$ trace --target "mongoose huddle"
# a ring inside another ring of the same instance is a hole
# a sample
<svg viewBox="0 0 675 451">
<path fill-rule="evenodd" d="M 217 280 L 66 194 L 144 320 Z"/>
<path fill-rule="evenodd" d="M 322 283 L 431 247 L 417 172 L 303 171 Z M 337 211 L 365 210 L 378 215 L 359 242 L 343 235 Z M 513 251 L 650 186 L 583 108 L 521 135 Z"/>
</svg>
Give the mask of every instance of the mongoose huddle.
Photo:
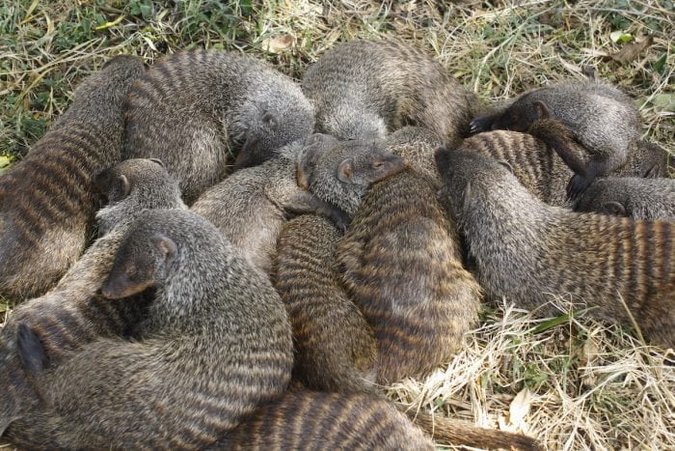
<svg viewBox="0 0 675 451">
<path fill-rule="evenodd" d="M 470 151 L 441 149 L 437 153 L 437 162 L 445 184 L 442 198 L 466 240 L 467 250 L 476 263 L 476 278 L 491 298 L 507 297 L 526 309 L 535 309 L 543 313 L 552 313 L 550 304 L 551 296 L 558 296 L 592 307 L 589 313 L 596 317 L 632 326 L 634 318 L 645 337 L 657 344 L 667 347 L 675 347 L 675 267 L 671 263 L 675 255 L 673 222 L 664 221 L 641 221 L 604 215 L 576 213 L 544 204 L 529 193 L 506 167 L 485 156 Z"/>
<path fill-rule="evenodd" d="M 317 131 L 330 134 L 341 139 L 366 139 L 383 138 L 389 133 L 405 125 L 416 125 L 430 129 L 444 142 L 452 143 L 468 134 L 470 120 L 481 111 L 477 97 L 463 86 L 438 62 L 420 50 L 410 45 L 392 40 L 380 41 L 356 40 L 342 44 L 327 52 L 308 69 L 302 80 L 302 90 L 312 102 L 316 110 Z"/>
<path fill-rule="evenodd" d="M 242 169 L 203 193 L 190 209 L 216 225 L 232 244 L 236 246 L 254 266 L 266 273 L 272 271 L 272 257 L 276 249 L 278 234 L 290 211 L 313 211 L 321 213 L 346 227 L 344 215 L 299 187 L 296 181 L 296 161 L 299 154 L 305 146 L 310 145 L 314 138 L 310 137 L 305 140 L 299 140 L 277 151 L 271 159 L 258 166 Z"/>
<path fill-rule="evenodd" d="M 57 415 L 50 420 L 64 424 L 55 430 L 55 444 L 64 448 L 95 447 L 129 448 L 150 447 L 192 448 L 211 445 L 259 405 L 272 400 L 286 389 L 291 374 L 292 352 L 290 329 L 281 301 L 268 280 L 250 266 L 210 223 L 193 213 L 180 210 L 151 210 L 142 213 L 131 227 L 118 251 L 111 271 L 102 288 L 102 294 L 112 302 L 134 302 L 125 298 L 154 286 L 156 294 L 140 327 L 140 340 L 131 342 L 117 338 L 102 338 L 87 345 L 55 368 L 43 367 L 39 334 L 19 336 L 19 346 L 25 367 L 37 382 L 40 394 Z"/>
<path fill-rule="evenodd" d="M 101 236 L 85 253 L 50 292 L 43 296 L 29 301 L 17 307 L 0 333 L 0 385 L 6 387 L 4 404 L 0 408 L 0 431 L 4 430 L 11 421 L 17 420 L 8 431 L 7 435 L 18 442 L 30 439 L 35 415 L 42 414 L 39 408 L 28 409 L 37 399 L 22 373 L 15 348 L 17 327 L 20 322 L 38 332 L 51 364 L 56 364 L 63 356 L 98 338 L 133 335 L 133 331 L 147 307 L 147 300 L 139 297 L 136 302 L 122 303 L 113 303 L 101 298 L 99 291 L 112 266 L 114 257 L 126 231 L 139 213 L 144 209 L 159 208 L 186 208 L 181 200 L 178 185 L 157 161 L 138 159 L 125 161 L 95 176 L 95 183 L 99 191 L 112 203 L 97 213 L 97 227 Z"/>
<path fill-rule="evenodd" d="M 0 294 L 18 300 L 42 294 L 54 284 L 76 260 L 86 247 L 98 201 L 92 182 L 94 175 L 121 160 L 124 127 L 122 106 L 132 83 L 143 74 L 144 68 L 141 60 L 130 56 L 120 56 L 110 60 L 102 70 L 86 78 L 76 89 L 72 105 L 36 144 L 24 158 L 0 178 Z"/>
<path fill-rule="evenodd" d="M 471 132 L 502 129 L 525 132 L 537 121 L 541 119 L 552 118 L 560 121 L 569 128 L 574 140 L 583 146 L 586 152 L 579 152 L 578 147 L 567 145 L 570 141 L 558 141 L 552 147 L 575 173 L 568 186 L 568 194 L 574 198 L 581 194 L 597 176 L 606 175 L 625 164 L 640 142 L 640 116 L 632 100 L 618 89 L 610 85 L 594 81 L 579 82 L 575 81 L 535 89 L 522 94 L 504 109 L 492 114 L 474 119 L 471 124 Z"/>
<path fill-rule="evenodd" d="M 240 168 L 259 164 L 272 156 L 274 150 L 313 133 L 314 117 L 311 105 L 294 82 L 267 64 L 250 57 L 232 52 L 197 50 L 183 52 L 167 57 L 153 66 L 131 89 L 126 113 L 127 127 L 126 157 L 157 157 L 165 163 L 171 174 L 178 178 L 186 202 L 192 203 L 199 194 L 222 179 L 226 173 L 227 165 L 232 163 L 231 154 L 237 153 L 236 166 Z"/>
<path fill-rule="evenodd" d="M 385 400 L 383 385 L 409 377 L 422 377 L 451 360 L 462 347 L 464 334 L 478 323 L 482 298 L 506 297 L 524 307 L 549 314 L 552 295 L 590 306 L 590 315 L 637 327 L 649 341 L 675 347 L 672 222 L 637 220 L 674 217 L 672 180 L 644 179 L 666 174 L 666 151 L 639 139 L 640 117 L 627 95 L 602 83 L 565 83 L 527 92 L 494 114 L 484 115 L 480 102 L 433 59 L 408 44 L 392 41 L 351 41 L 329 51 L 305 73 L 301 87 L 265 63 L 236 53 L 196 50 L 169 56 L 146 71 L 136 58 L 118 57 L 82 84 L 71 108 L 25 159 L 0 180 L 0 257 L 16 253 L 23 274 L 0 286 L 10 294 L 42 294 L 61 277 L 53 290 L 16 308 L 0 334 L 0 387 L 8 400 L 0 405 L 0 433 L 19 446 L 30 448 L 166 448 L 191 449 L 336 448 L 433 449 L 432 438 L 451 445 L 537 449 L 534 439 L 422 413 L 406 412 Z M 83 248 L 100 197 L 108 203 L 96 215 L 97 239 L 72 267 Z M 39 263 L 50 250 L 63 248 L 50 268 Z M 630 217 L 575 213 L 557 205 Z M 26 277 L 26 271 L 41 271 L 49 278 Z M 21 194 L 15 203 L 6 194 L 11 187 Z M 63 199 L 54 183 L 65 178 Z M 74 227 L 61 230 L 67 212 Z M 20 180 L 35 179 L 33 188 Z"/>
<path fill-rule="evenodd" d="M 421 376 L 450 358 L 459 348 L 461 337 L 476 322 L 479 305 L 479 288 L 469 273 L 463 269 L 454 228 L 434 200 L 437 188 L 428 176 L 397 164 L 394 171 L 379 177 L 372 175 L 381 170 L 382 161 L 404 161 L 398 156 L 374 158 L 373 151 L 357 152 L 351 147 L 327 139 L 327 149 L 312 149 L 321 153 L 312 166 L 305 168 L 304 175 L 311 181 L 308 185 L 316 195 L 327 201 L 341 197 L 340 208 L 353 216 L 349 231 L 339 244 L 336 255 L 345 285 L 374 331 L 378 348 L 376 365 L 378 382 L 393 382 L 409 376 Z M 340 177 L 345 161 L 358 161 L 359 170 L 354 169 L 351 178 Z M 382 149 L 386 152 L 386 143 L 380 143 Z M 367 194 L 362 188 L 371 186 Z"/>
</svg>

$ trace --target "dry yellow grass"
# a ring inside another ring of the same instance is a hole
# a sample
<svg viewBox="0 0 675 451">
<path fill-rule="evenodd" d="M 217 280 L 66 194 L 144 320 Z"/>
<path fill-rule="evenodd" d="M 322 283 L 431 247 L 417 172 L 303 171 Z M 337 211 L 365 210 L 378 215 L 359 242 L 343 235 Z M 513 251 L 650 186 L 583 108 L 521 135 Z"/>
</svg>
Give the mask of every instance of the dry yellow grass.
<svg viewBox="0 0 675 451">
<path fill-rule="evenodd" d="M 362 37 L 394 36 L 416 43 L 437 57 L 459 80 L 487 101 L 499 101 L 538 85 L 569 78 L 581 79 L 591 68 L 599 77 L 616 84 L 636 99 L 644 121 L 645 136 L 672 151 L 675 132 L 674 52 L 675 20 L 672 0 L 488 1 L 439 2 L 435 1 L 274 1 L 270 2 L 195 0 L 152 2 L 148 0 L 117 1 L 59 0 L 50 2 L 7 0 L 0 8 L 0 170 L 11 159 L 19 158 L 68 105 L 75 84 L 115 53 L 140 54 L 149 64 L 165 52 L 201 45 L 211 48 L 238 49 L 271 61 L 283 71 L 299 78 L 306 68 L 337 41 Z M 579 316 L 554 319 L 542 320 L 514 310 L 505 303 L 487 315 L 482 326 L 468 336 L 466 350 L 424 381 L 407 380 L 390 388 L 390 396 L 412 407 L 463 418 L 481 425 L 526 432 L 539 438 L 550 449 L 675 449 L 675 370 L 673 353 L 647 347 L 618 328 Z M 633 43 L 652 37 L 652 45 L 628 61 L 615 61 L 630 35 Z"/>
</svg>

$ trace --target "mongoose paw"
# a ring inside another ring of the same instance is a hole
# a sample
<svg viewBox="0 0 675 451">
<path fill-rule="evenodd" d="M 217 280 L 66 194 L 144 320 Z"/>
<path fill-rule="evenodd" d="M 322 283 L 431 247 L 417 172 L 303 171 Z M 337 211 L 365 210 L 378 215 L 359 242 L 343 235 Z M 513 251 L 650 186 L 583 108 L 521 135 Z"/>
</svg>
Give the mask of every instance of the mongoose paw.
<svg viewBox="0 0 675 451">
<path fill-rule="evenodd" d="M 473 119 L 470 123 L 470 134 L 474 134 L 487 131 L 491 129 L 491 126 L 494 119 L 490 116 L 484 116 Z"/>
<path fill-rule="evenodd" d="M 570 181 L 567 186 L 567 195 L 570 200 L 575 200 L 589 187 L 593 180 L 594 179 L 589 177 L 576 174 L 570 179 Z"/>
<path fill-rule="evenodd" d="M 36 375 L 42 372 L 48 366 L 48 360 L 44 348 L 40 339 L 36 333 L 28 326 L 23 323 L 19 323 L 17 330 L 17 343 L 18 353 L 23 366 L 27 374 Z"/>
</svg>

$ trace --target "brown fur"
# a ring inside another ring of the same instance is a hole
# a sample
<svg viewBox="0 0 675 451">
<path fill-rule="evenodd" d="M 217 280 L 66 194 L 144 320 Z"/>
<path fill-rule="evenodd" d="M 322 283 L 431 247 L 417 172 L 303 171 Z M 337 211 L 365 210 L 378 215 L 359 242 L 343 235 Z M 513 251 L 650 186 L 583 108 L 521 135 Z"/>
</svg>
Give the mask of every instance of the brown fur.
<svg viewBox="0 0 675 451">
<path fill-rule="evenodd" d="M 476 264 L 476 277 L 491 299 L 505 297 L 524 308 L 535 309 L 542 314 L 555 314 L 549 303 L 552 296 L 559 296 L 592 308 L 588 315 L 630 326 L 634 317 L 645 337 L 654 343 L 668 347 L 675 347 L 675 267 L 672 263 L 675 256 L 675 223 L 664 221 L 641 221 L 603 215 L 576 213 L 546 205 L 531 195 L 506 168 L 487 157 L 471 152 L 442 149 L 437 154 L 437 162 L 445 183 L 444 202 L 466 240 L 468 251 Z"/>
<path fill-rule="evenodd" d="M 139 341 L 103 338 L 89 344 L 55 368 L 41 368 L 39 341 L 29 337 L 18 342 L 24 366 L 31 373 L 46 404 L 54 413 L 45 429 L 56 434 L 55 445 L 68 448 L 158 448 L 181 449 L 209 446 L 233 428 L 259 405 L 273 400 L 286 389 L 291 374 L 292 350 L 290 327 L 281 301 L 266 277 L 255 271 L 219 233 L 215 227 L 194 213 L 178 210 L 151 210 L 143 213 L 131 227 L 118 251 L 110 274 L 103 285 L 102 294 L 112 302 L 127 302 L 123 298 L 155 286 L 157 293 L 141 326 Z"/>
<path fill-rule="evenodd" d="M 0 294 L 18 300 L 41 295 L 57 282 L 82 253 L 90 236 L 98 199 L 93 188 L 92 180 L 95 174 L 119 161 L 122 153 L 123 125 L 122 106 L 128 90 L 134 80 L 143 74 L 143 65 L 138 58 L 127 56 L 120 56 L 112 59 L 103 69 L 85 79 L 75 91 L 75 98 L 71 106 L 33 147 L 27 155 L 0 178 Z"/>
<path fill-rule="evenodd" d="M 323 449 L 372 449 L 393 450 L 397 449 L 434 450 L 433 442 L 390 404 L 383 400 L 374 399 L 362 394 L 345 394 L 310 392 L 305 390 L 297 392 L 288 392 L 280 399 L 257 410 L 255 414 L 237 427 L 223 440 L 214 447 L 215 449 L 242 450 Z"/>
<path fill-rule="evenodd" d="M 342 139 L 364 139 L 383 138 L 386 134 L 409 124 L 426 127 L 436 133 L 443 142 L 452 143 L 468 134 L 470 120 L 481 108 L 475 95 L 466 90 L 442 65 L 422 51 L 408 44 L 393 40 L 354 40 L 338 45 L 321 56 L 318 61 L 307 70 L 302 82 L 303 91 L 315 106 L 317 117 L 317 131 L 331 134 Z"/>
<path fill-rule="evenodd" d="M 480 302 L 480 288 L 471 275 L 463 268 L 455 226 L 447 218 L 435 198 L 438 187 L 433 180 L 422 173 L 409 168 L 402 172 L 374 184 L 366 195 L 353 219 L 349 230 L 338 246 L 337 256 L 346 287 L 374 330 L 378 348 L 378 381 L 391 383 L 409 376 L 423 376 L 436 367 L 448 361 L 461 346 L 463 335 L 477 322 Z M 414 150 L 405 151 L 405 147 L 397 149 L 401 156 L 413 161 L 419 158 L 419 152 Z M 432 147 L 422 143 L 423 147 L 433 152 Z M 416 146 L 413 140 L 408 147 Z"/>
<path fill-rule="evenodd" d="M 266 273 L 270 273 L 273 265 L 272 258 L 275 252 L 278 235 L 291 210 L 300 211 L 315 211 L 333 218 L 341 224 L 345 222 L 337 210 L 322 202 L 298 186 L 296 178 L 296 160 L 305 145 L 303 141 L 298 141 L 281 149 L 275 157 L 259 166 L 240 170 L 222 182 L 206 191 L 192 206 L 191 210 L 204 217 L 217 226 L 232 244 L 239 248 L 252 265 Z"/>
<path fill-rule="evenodd" d="M 592 81 L 571 81 L 528 91 L 517 98 L 506 108 L 493 114 L 474 119 L 472 125 L 472 132 L 503 129 L 525 132 L 540 119 L 551 118 L 556 119 L 568 127 L 573 139 L 583 147 L 584 151 L 580 153 L 573 146 L 553 145 L 554 149 L 575 173 L 568 186 L 568 193 L 573 199 L 581 194 L 597 176 L 606 175 L 624 165 L 639 140 L 641 123 L 639 113 L 631 98 L 609 84 Z"/>
<path fill-rule="evenodd" d="M 231 154 L 238 154 L 236 164 L 238 168 L 257 165 L 270 158 L 276 149 L 313 133 L 314 121 L 312 108 L 298 86 L 289 78 L 263 62 L 242 54 L 210 50 L 193 50 L 168 56 L 153 66 L 144 77 L 135 84 L 128 97 L 126 157 L 156 157 L 165 162 L 170 173 L 178 178 L 186 202 L 191 203 L 206 189 L 220 181 L 226 175 L 227 165 L 232 163 Z"/>
<path fill-rule="evenodd" d="M 7 433 L 14 437 L 31 437 L 32 417 L 39 414 L 39 409 L 28 410 L 37 400 L 22 371 L 16 353 L 16 341 L 17 325 L 23 323 L 38 333 L 51 365 L 55 366 L 68 354 L 99 338 L 132 335 L 136 323 L 140 320 L 148 302 L 142 298 L 126 303 L 116 303 L 103 299 L 98 292 L 112 266 L 114 257 L 127 229 L 143 209 L 160 208 L 186 208 L 181 200 L 177 182 L 170 177 L 161 165 L 154 161 L 139 159 L 125 161 L 99 174 L 95 179 L 98 188 L 112 203 L 97 213 L 98 227 L 103 236 L 94 243 L 50 292 L 39 298 L 33 299 L 15 308 L 0 334 L 0 384 L 5 394 L 5 402 L 0 407 L 0 435 L 10 422 L 23 417 L 28 419 L 12 425 Z M 123 194 L 119 190 L 121 180 L 125 180 L 128 188 Z"/>
<path fill-rule="evenodd" d="M 339 278 L 335 265 L 335 250 L 342 233 L 326 219 L 315 215 L 303 215 L 285 224 L 279 238 L 275 280 L 275 286 L 285 304 L 293 330 L 295 349 L 294 375 L 308 387 L 317 390 L 348 392 L 372 392 L 375 372 L 376 348 L 372 330 L 357 307 L 346 294 L 338 282 Z"/>
</svg>

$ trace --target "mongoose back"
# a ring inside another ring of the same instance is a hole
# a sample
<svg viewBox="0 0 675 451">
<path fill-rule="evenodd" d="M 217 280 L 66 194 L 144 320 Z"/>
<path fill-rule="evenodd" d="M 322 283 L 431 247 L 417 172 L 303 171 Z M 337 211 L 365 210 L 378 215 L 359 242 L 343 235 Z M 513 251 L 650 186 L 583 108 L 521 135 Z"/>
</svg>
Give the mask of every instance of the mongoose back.
<svg viewBox="0 0 675 451">
<path fill-rule="evenodd" d="M 569 128 L 559 121 L 550 119 L 539 119 L 525 133 L 508 130 L 498 130 L 479 133 L 463 141 L 460 147 L 465 150 L 474 151 L 494 158 L 508 164 L 517 178 L 534 196 L 551 205 L 569 207 L 573 204 L 566 195 L 566 187 L 574 172 L 567 166 L 554 149 L 561 145 L 574 148 L 578 153 L 585 152 L 580 146 L 575 144 Z M 627 163 L 611 173 L 615 175 L 639 177 L 659 177 L 665 175 L 667 152 L 659 147 L 648 143 L 641 142 L 640 147 L 630 155 Z"/>
<path fill-rule="evenodd" d="M 365 139 L 382 138 L 387 134 L 405 125 L 417 125 L 431 129 L 445 142 L 452 143 L 468 134 L 470 119 L 477 113 L 478 101 L 475 95 L 467 90 L 438 62 L 422 51 L 410 45 L 392 40 L 355 40 L 338 45 L 324 54 L 307 71 L 302 80 L 302 90 L 316 108 L 317 131 L 330 134 L 342 139 Z"/>
<path fill-rule="evenodd" d="M 675 346 L 675 311 L 671 308 L 675 300 L 675 266 L 671 264 L 675 255 L 674 222 L 633 220 L 605 215 L 577 213 L 547 205 L 531 195 L 507 168 L 495 161 L 474 152 L 443 150 L 437 152 L 437 162 L 445 184 L 443 200 L 465 238 L 469 252 L 476 264 L 476 278 L 491 298 L 505 297 L 523 307 L 547 314 L 554 313 L 548 302 L 554 295 L 592 307 L 589 313 L 598 318 L 632 325 L 632 318 L 636 321 L 645 337 L 655 343 L 669 347 Z"/>
<path fill-rule="evenodd" d="M 647 220 L 663 219 L 668 220 L 675 220 L 675 180 L 666 178 L 651 179 L 628 177 L 607 177 L 594 182 L 575 203 L 574 210 L 581 212 L 594 212 Z"/>
<path fill-rule="evenodd" d="M 132 56 L 120 56 L 112 59 L 99 71 L 86 78 L 75 91 L 73 103 L 51 128 L 31 149 L 25 157 L 0 178 L 0 294 L 18 300 L 41 295 L 57 282 L 83 251 L 90 235 L 98 200 L 92 185 L 94 175 L 119 161 L 121 157 L 124 126 L 122 107 L 130 86 L 144 71 L 142 61 Z"/>
<path fill-rule="evenodd" d="M 238 53 L 209 50 L 196 50 L 177 53 L 167 57 L 150 68 L 145 76 L 133 86 L 128 98 L 126 157 L 158 157 L 165 163 L 170 173 L 179 178 L 185 201 L 191 204 L 200 193 L 223 178 L 232 153 L 238 153 L 235 166 L 239 168 L 258 164 L 272 156 L 273 151 L 289 143 L 311 134 L 314 128 L 313 109 L 298 85 L 266 63 Z"/>
<path fill-rule="evenodd" d="M 576 154 L 566 147 L 555 148 L 563 160 L 575 173 L 568 187 L 569 196 L 573 198 L 582 193 L 597 176 L 605 175 L 625 164 L 640 138 L 641 121 L 639 113 L 631 98 L 611 85 L 595 81 L 570 81 L 529 91 L 519 96 L 506 108 L 490 115 L 477 118 L 472 121 L 471 128 L 473 132 L 488 130 L 506 129 L 524 132 L 535 122 L 543 117 L 550 117 L 559 120 L 569 127 L 574 137 L 587 151 L 588 156 Z"/>
<path fill-rule="evenodd" d="M 317 211 L 331 217 L 340 224 L 345 222 L 340 212 L 316 198 L 297 184 L 296 171 L 296 162 L 299 154 L 307 143 L 311 143 L 311 137 L 306 140 L 295 142 L 284 147 L 270 160 L 258 166 L 241 169 L 217 185 L 204 192 L 192 206 L 191 210 L 204 217 L 217 226 L 230 242 L 242 252 L 252 265 L 266 273 L 270 273 L 272 269 L 272 258 L 275 253 L 278 235 L 291 210 L 298 211 Z"/>
<path fill-rule="evenodd" d="M 274 285 L 286 307 L 293 331 L 295 350 L 294 376 L 306 386 L 315 390 L 337 392 L 369 392 L 375 380 L 376 347 L 372 330 L 357 307 L 346 294 L 340 283 L 335 262 L 335 251 L 342 232 L 326 218 L 308 214 L 293 219 L 284 225 L 279 237 L 274 276 Z"/>
<path fill-rule="evenodd" d="M 33 299 L 15 308 L 0 334 L 0 386 L 5 394 L 6 402 L 0 408 L 0 435 L 10 422 L 19 419 L 36 398 L 20 368 L 15 346 L 18 323 L 28 325 L 38 333 L 52 365 L 56 365 L 64 355 L 102 336 L 108 337 L 132 334 L 134 326 L 139 320 L 147 306 L 143 299 L 126 303 L 114 303 L 104 299 L 98 293 L 111 268 L 115 254 L 126 231 L 136 217 L 143 209 L 160 208 L 186 208 L 181 199 L 178 185 L 157 161 L 139 159 L 124 161 L 96 176 L 94 182 L 97 188 L 107 199 L 110 204 L 97 213 L 97 220 L 100 237 L 70 269 L 54 288 L 42 297 Z M 26 423 L 11 426 L 13 435 L 21 434 Z"/>
<path fill-rule="evenodd" d="M 424 165 L 436 148 L 425 142 L 419 143 L 412 137 L 407 147 L 399 144 L 395 147 L 399 156 L 408 161 L 409 167 L 399 173 L 373 184 L 356 211 L 348 231 L 338 245 L 337 258 L 346 288 L 374 330 L 377 344 L 377 381 L 381 383 L 393 383 L 405 377 L 421 377 L 440 365 L 449 361 L 455 352 L 460 349 L 464 333 L 470 330 L 477 321 L 480 305 L 480 288 L 470 273 L 463 268 L 458 238 L 454 223 L 448 220 L 435 195 L 439 187 L 431 176 L 413 168 L 420 159 Z M 405 136 L 409 130 L 402 129 L 395 133 Z M 420 147 L 428 153 L 424 157 L 416 147 Z"/>
<path fill-rule="evenodd" d="M 114 303 L 154 286 L 156 291 L 138 341 L 103 338 L 89 344 L 55 368 L 44 367 L 43 350 L 38 335 L 24 327 L 17 344 L 26 372 L 33 374 L 39 391 L 60 420 L 56 441 L 57 446 L 68 448 L 202 448 L 212 444 L 254 411 L 256 406 L 273 400 L 285 390 L 290 379 L 292 363 L 291 332 L 283 305 L 267 278 L 252 268 L 209 222 L 192 212 L 179 210 L 152 210 L 143 212 L 131 227 L 118 251 L 111 271 L 102 288 L 102 295 Z"/>
<path fill-rule="evenodd" d="M 365 405 L 381 406 L 384 395 L 379 386 L 373 384 L 376 370 L 376 346 L 371 327 L 340 285 L 335 260 L 336 247 L 342 234 L 328 219 L 314 215 L 303 215 L 285 224 L 280 235 L 276 263 L 275 286 L 286 306 L 293 331 L 295 350 L 294 377 L 313 390 L 343 393 L 340 399 L 349 399 L 352 393 L 368 394 L 381 400 L 362 399 Z M 444 444 L 483 447 L 515 447 L 519 449 L 533 449 L 537 446 L 532 439 L 519 435 L 479 428 L 467 423 L 437 416 L 433 418 L 428 413 L 410 410 L 405 413 L 429 435 Z M 343 418 L 333 410 L 338 407 L 329 395 L 313 394 L 310 398 L 301 399 L 289 394 L 289 400 L 275 403 L 272 411 L 260 412 L 257 422 L 264 416 L 277 415 L 276 409 L 287 409 L 294 416 L 303 413 L 300 405 L 312 401 L 311 397 L 320 396 L 322 416 L 303 418 L 303 432 L 308 428 L 326 427 L 335 428 L 335 433 L 319 428 L 320 436 L 332 436 L 338 432 L 348 434 L 353 424 L 360 424 L 361 413 L 357 411 L 344 416 L 344 420 L 329 424 L 323 417 L 327 414 L 334 418 Z M 267 430 L 255 431 L 249 445 L 254 442 L 260 445 L 291 439 L 288 435 L 282 438 L 279 429 L 274 432 Z M 304 434 L 299 439 L 308 442 L 316 439 L 314 435 Z M 248 422 L 241 425 L 236 431 L 252 428 Z M 281 428 L 282 417 L 274 420 L 276 427 Z M 243 440 L 242 434 L 231 441 Z M 388 411 L 391 407 L 380 407 Z"/>
</svg>

